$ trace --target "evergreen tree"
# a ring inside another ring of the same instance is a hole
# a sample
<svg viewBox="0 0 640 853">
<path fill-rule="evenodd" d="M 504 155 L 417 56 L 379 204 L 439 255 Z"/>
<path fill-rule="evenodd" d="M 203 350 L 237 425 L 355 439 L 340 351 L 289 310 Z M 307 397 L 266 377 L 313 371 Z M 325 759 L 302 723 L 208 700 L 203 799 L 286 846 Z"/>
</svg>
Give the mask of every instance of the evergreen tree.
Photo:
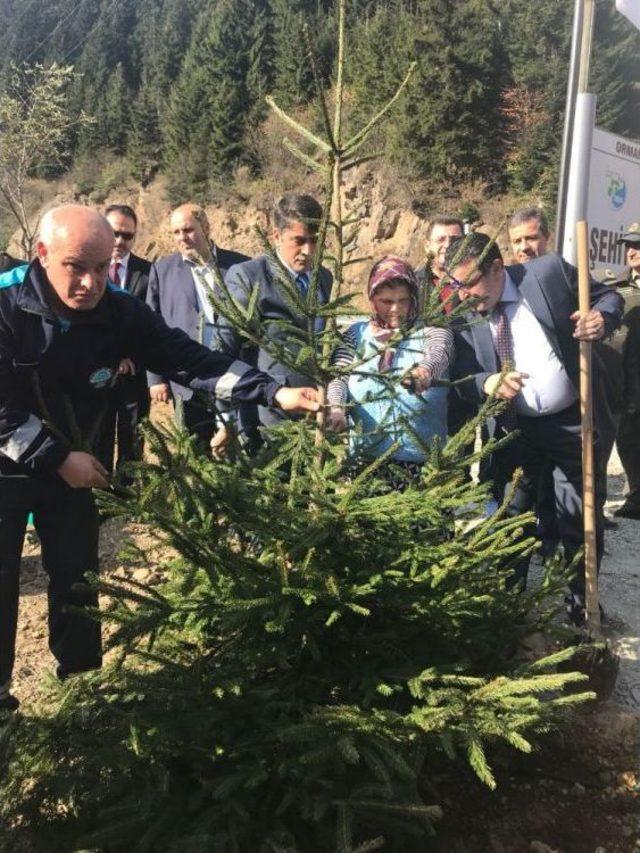
<svg viewBox="0 0 640 853">
<path fill-rule="evenodd" d="M 198 32 L 198 22 L 209 17 L 214 4 L 211 0 L 140 0 L 137 9 L 137 25 L 134 37 L 139 46 L 139 50 L 142 60 L 142 72 L 148 86 L 155 89 L 159 103 L 167 97 L 173 84 L 178 77 L 194 34 Z"/>
<path fill-rule="evenodd" d="M 121 154 L 125 151 L 127 133 L 130 125 L 130 118 L 131 114 L 130 103 L 131 94 L 125 81 L 122 64 L 119 63 L 109 78 L 104 93 L 102 101 L 102 109 L 97 117 L 99 136 L 103 144 L 116 154 Z"/>
<path fill-rule="evenodd" d="M 315 90 L 302 27 L 307 25 L 311 34 L 314 52 L 319 59 L 322 78 L 326 80 L 331 70 L 333 62 L 332 33 L 330 25 L 331 18 L 327 18 L 327 10 L 320 0 L 270 0 L 270 7 L 273 20 L 274 72 L 272 93 L 277 102 L 285 107 L 304 104 L 309 101 Z"/>
<path fill-rule="evenodd" d="M 193 42 L 174 90 L 165 125 L 167 162 L 171 175 L 170 189 L 174 200 L 180 195 L 189 195 L 203 200 L 206 196 L 210 178 L 228 177 L 233 168 L 243 157 L 245 129 L 249 116 L 256 107 L 256 98 L 262 94 L 264 78 L 259 73 L 261 64 L 257 45 L 264 44 L 264 25 L 265 5 L 247 0 L 222 0 L 209 21 L 203 23 L 199 36 Z"/>
<path fill-rule="evenodd" d="M 161 162 L 161 137 L 159 120 L 158 97 L 157 93 L 148 82 L 144 81 L 131 110 L 131 126 L 127 141 L 129 157 L 131 162 L 134 178 L 146 186 L 155 174 Z"/>
<path fill-rule="evenodd" d="M 640 138 L 640 113 L 632 105 L 639 103 L 640 75 L 640 32 L 610 4 L 600 1 L 597 5 L 591 67 L 590 88 L 597 96 L 596 124 L 600 127 L 622 135 Z"/>
<path fill-rule="evenodd" d="M 520 102 L 535 105 L 532 120 L 523 127 L 522 115 L 517 113 L 506 123 L 505 137 L 511 152 L 508 162 L 509 177 L 514 188 L 521 192 L 530 192 L 534 187 L 552 197 L 557 186 L 557 172 L 561 143 L 571 37 L 572 5 L 554 0 L 542 0 L 534 6 L 507 0 L 501 11 L 502 32 L 511 70 L 511 79 L 504 88 L 514 85 Z"/>
<path fill-rule="evenodd" d="M 398 117 L 385 141 L 391 157 L 406 168 L 439 182 L 475 177 L 495 182 L 501 174 L 501 152 L 496 143 L 501 127 L 499 100 L 505 65 L 501 36 L 492 1 L 484 0 L 453 4 L 437 0 L 419 0 L 413 4 L 397 0 L 390 11 L 387 5 L 380 5 L 363 21 L 356 34 L 359 45 L 351 71 L 356 102 L 354 109 L 357 117 L 367 110 L 369 101 L 382 102 L 399 78 L 400 59 L 416 61 L 417 70 L 401 100 Z"/>
</svg>

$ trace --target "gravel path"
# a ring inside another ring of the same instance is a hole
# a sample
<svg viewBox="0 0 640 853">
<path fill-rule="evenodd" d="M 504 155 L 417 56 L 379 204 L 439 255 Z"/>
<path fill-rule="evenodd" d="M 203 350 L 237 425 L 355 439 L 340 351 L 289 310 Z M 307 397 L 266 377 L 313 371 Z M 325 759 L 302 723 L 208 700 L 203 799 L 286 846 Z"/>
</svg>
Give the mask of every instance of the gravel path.
<svg viewBox="0 0 640 853">
<path fill-rule="evenodd" d="M 619 705 L 626 710 L 640 713 L 640 521 L 625 519 L 616 519 L 620 525 L 617 531 L 607 531 L 604 556 L 600 574 L 600 592 L 602 604 L 607 615 L 607 632 L 614 642 L 620 658 L 620 668 L 613 699 Z M 608 469 L 608 494 L 607 511 L 612 512 L 623 503 L 626 486 L 626 480 L 615 449 Z"/>
</svg>

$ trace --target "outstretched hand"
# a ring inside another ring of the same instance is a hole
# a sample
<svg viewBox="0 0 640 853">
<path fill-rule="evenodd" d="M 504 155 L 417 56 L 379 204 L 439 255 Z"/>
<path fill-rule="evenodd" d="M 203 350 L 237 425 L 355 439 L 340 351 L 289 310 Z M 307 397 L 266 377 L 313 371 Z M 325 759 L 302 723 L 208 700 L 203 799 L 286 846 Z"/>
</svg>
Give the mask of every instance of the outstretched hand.
<svg viewBox="0 0 640 853">
<path fill-rule="evenodd" d="M 283 411 L 295 413 L 316 412 L 320 409 L 320 404 L 318 400 L 318 390 L 307 387 L 296 388 L 282 387 L 276 392 L 274 401 Z"/>
<path fill-rule="evenodd" d="M 596 341 L 603 337 L 605 330 L 605 326 L 604 319 L 601 312 L 593 309 L 581 316 L 580 311 L 575 311 L 569 318 L 576 323 L 573 337 L 581 341 Z"/>
</svg>

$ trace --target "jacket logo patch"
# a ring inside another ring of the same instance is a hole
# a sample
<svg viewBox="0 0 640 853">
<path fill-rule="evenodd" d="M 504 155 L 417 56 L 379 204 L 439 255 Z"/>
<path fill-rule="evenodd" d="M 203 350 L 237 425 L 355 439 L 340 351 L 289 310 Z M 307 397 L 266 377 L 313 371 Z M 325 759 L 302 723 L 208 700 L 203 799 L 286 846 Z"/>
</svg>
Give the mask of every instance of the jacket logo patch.
<svg viewBox="0 0 640 853">
<path fill-rule="evenodd" d="M 103 388 L 109 385 L 114 375 L 114 370 L 107 367 L 95 369 L 95 371 L 89 375 L 89 382 L 94 388 L 99 389 Z"/>
</svg>

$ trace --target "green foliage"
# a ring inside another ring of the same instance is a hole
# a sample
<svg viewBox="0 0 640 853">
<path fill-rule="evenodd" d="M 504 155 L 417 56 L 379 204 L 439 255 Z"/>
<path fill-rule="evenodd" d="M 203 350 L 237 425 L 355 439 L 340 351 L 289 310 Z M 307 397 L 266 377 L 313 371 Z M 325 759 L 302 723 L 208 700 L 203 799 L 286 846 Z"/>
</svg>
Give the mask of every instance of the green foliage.
<svg viewBox="0 0 640 853">
<path fill-rule="evenodd" d="M 333 20 L 329 4 L 320 0 L 270 0 L 272 21 L 274 60 L 274 73 L 272 94 L 281 106 L 290 107 L 308 102 L 316 94 L 303 35 L 303 25 L 308 26 L 312 35 L 314 54 L 319 58 L 322 79 L 327 80 L 333 63 Z"/>
<path fill-rule="evenodd" d="M 183 68 L 174 88 L 165 123 L 166 161 L 174 177 L 170 190 L 171 198 L 190 197 L 201 199 L 205 197 L 210 178 L 225 177 L 242 158 L 244 151 L 243 143 L 247 115 L 256 109 L 256 100 L 264 94 L 265 82 L 260 72 L 259 47 L 264 44 L 265 4 L 239 0 L 223 0 L 216 8 L 210 19 L 201 25 L 196 39 L 186 56 Z"/>
<path fill-rule="evenodd" d="M 152 179 L 160 165 L 161 157 L 160 110 L 158 103 L 157 92 L 145 80 L 131 109 L 131 130 L 128 137 L 128 149 L 134 178 L 144 186 Z"/>
<path fill-rule="evenodd" d="M 195 455 L 192 441 L 152 428 L 148 435 L 156 463 L 140 467 L 133 498 L 112 501 L 112 511 L 133 514 L 161 536 L 177 556 L 163 564 L 164 583 L 154 589 L 134 582 L 101 584 L 112 601 L 103 617 L 114 626 L 108 644 L 116 653 L 109 671 L 70 684 L 56 713 L 17 722 L 4 733 L 5 782 L 1 800 L 6 817 L 38 814 L 73 838 L 75 847 L 106 850 L 346 850 L 383 835 L 387 849 L 406 850 L 431 831 L 441 811 L 435 789 L 425 798 L 422 780 L 448 754 L 466 758 L 484 783 L 494 786 L 489 756 L 493 744 L 501 742 L 529 752 L 531 739 L 555 725 L 563 711 L 562 687 L 582 676 L 547 673 L 542 663 L 523 667 L 510 654 L 522 637 L 549 624 L 543 593 L 523 594 L 505 589 L 503 564 L 532 543 L 515 544 L 522 519 L 491 518 L 469 526 L 486 491 L 467 482 L 459 452 L 435 449 L 420 481 L 400 494 L 373 470 L 352 483 L 344 479 L 344 448 L 331 444 L 321 465 L 309 424 L 289 422 L 272 448 L 258 459 L 219 464 Z M 290 475 L 283 476 L 282 456 L 289 458 Z M 558 591 L 550 577 L 548 591 Z"/>
<path fill-rule="evenodd" d="M 361 23 L 356 32 L 356 56 L 350 72 L 356 97 L 356 116 L 366 109 L 371 100 L 382 102 L 397 83 L 399 66 L 409 60 L 417 61 L 417 70 L 400 103 L 398 119 L 386 137 L 387 148 L 392 158 L 408 169 L 446 182 L 473 177 L 482 177 L 490 182 L 500 174 L 501 158 L 496 142 L 500 132 L 499 96 L 505 73 L 505 57 L 496 14 L 490 0 L 451 4 L 437 0 L 421 0 L 412 3 L 395 0 L 391 14 L 387 4 L 378 5 Z"/>
<path fill-rule="evenodd" d="M 505 45 L 511 70 L 509 83 L 503 92 L 503 107 L 507 153 L 506 165 L 512 186 L 519 192 L 527 192 L 549 183 L 555 187 L 560 149 L 566 93 L 573 4 L 545 0 L 532 6 L 506 0 L 501 17 Z"/>
<path fill-rule="evenodd" d="M 264 96 L 270 93 L 283 108 L 313 102 L 315 91 L 301 27 L 308 25 L 322 80 L 328 82 L 335 62 L 333 1 L 324 0 L 121 0 L 117 3 L 77 3 L 73 0 L 5 0 L 0 9 L 4 37 L 0 66 L 0 91 L 10 75 L 11 62 L 73 63 L 80 75 L 74 86 L 71 108 L 74 118 L 82 109 L 100 124 L 75 138 L 75 152 L 129 151 L 135 161 L 140 146 L 138 174 L 149 175 L 164 161 L 173 200 L 207 196 L 209 179 L 228 176 L 239 161 L 259 170 L 253 140 L 264 115 Z M 565 100 L 573 5 L 562 0 L 543 0 L 529 5 L 510 0 L 464 0 L 454 3 L 443 0 L 350 0 L 348 6 L 352 121 L 357 124 L 372 105 L 381 105 L 394 90 L 412 58 L 419 65 L 392 127 L 376 142 L 404 169 L 438 184 L 478 178 L 492 186 L 550 197 L 554 195 Z M 617 133 L 640 137 L 640 118 L 634 109 L 640 58 L 640 35 L 607 0 L 598 0 L 591 78 L 598 101 L 598 124 Z M 152 141 L 145 145 L 144 126 L 157 122 Z M 129 108 L 132 121 L 113 120 Z M 136 108 L 144 111 L 146 119 L 135 118 Z"/>
<path fill-rule="evenodd" d="M 590 78 L 590 87 L 598 97 L 596 120 L 597 125 L 613 132 L 635 138 L 640 138 L 640 116 L 637 109 L 631 107 L 638 101 L 638 81 L 640 77 L 640 35 L 637 29 L 609 3 L 599 0 L 596 7 L 595 35 Z"/>
</svg>

